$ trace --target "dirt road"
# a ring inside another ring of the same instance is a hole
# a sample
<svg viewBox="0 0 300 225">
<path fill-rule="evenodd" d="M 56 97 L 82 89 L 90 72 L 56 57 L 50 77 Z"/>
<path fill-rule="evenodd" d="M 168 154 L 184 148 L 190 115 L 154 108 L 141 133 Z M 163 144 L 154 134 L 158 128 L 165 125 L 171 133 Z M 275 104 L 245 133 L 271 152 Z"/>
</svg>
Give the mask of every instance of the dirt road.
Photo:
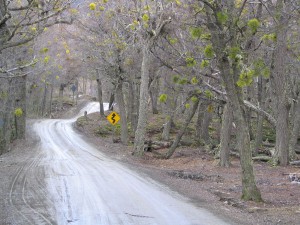
<svg viewBox="0 0 300 225">
<path fill-rule="evenodd" d="M 15 158 L 16 163 L 12 162 L 11 166 L 2 167 L 1 171 L 12 168 L 10 180 L 3 183 L 1 189 L 4 193 L 6 184 L 9 192 L 5 196 L 1 209 L 0 220 L 2 225 L 9 224 L 21 225 L 30 224 L 74 224 L 81 225 L 130 224 L 147 225 L 157 224 L 161 225 L 170 224 L 174 225 L 197 224 L 232 224 L 221 219 L 207 211 L 191 204 L 188 200 L 144 175 L 129 169 L 123 165 L 114 161 L 81 139 L 80 135 L 73 130 L 72 125 L 76 118 L 66 120 L 42 120 L 33 122 L 33 135 L 37 133 L 39 140 L 31 149 Z M 84 110 L 91 112 L 99 109 L 99 105 L 91 103 L 78 114 L 82 115 Z M 8 154 L 7 159 L 3 156 L 0 160 L 13 160 L 15 156 Z M 101 150 L 101 145 L 96 147 Z"/>
</svg>

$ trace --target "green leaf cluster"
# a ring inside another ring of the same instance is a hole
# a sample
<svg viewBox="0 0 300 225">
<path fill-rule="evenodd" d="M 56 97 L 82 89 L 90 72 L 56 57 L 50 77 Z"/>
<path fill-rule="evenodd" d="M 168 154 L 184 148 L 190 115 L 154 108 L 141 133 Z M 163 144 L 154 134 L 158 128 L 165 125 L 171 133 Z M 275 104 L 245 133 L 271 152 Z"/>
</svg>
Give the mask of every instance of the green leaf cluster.
<svg viewBox="0 0 300 225">
<path fill-rule="evenodd" d="M 205 92 L 204 93 L 207 98 L 210 99 L 214 97 L 213 93 L 209 90 L 205 90 Z"/>
<path fill-rule="evenodd" d="M 233 60 L 240 60 L 241 58 L 241 51 L 240 47 L 233 47 L 229 49 L 229 53 L 227 54 L 229 54 L 229 58 Z"/>
<path fill-rule="evenodd" d="M 184 60 L 186 61 L 186 65 L 189 67 L 192 67 L 196 65 L 197 64 L 196 60 L 192 57 L 188 57 Z"/>
<path fill-rule="evenodd" d="M 194 39 L 199 39 L 201 36 L 203 32 L 203 29 L 199 27 L 192 27 L 189 29 L 191 37 Z"/>
<path fill-rule="evenodd" d="M 225 24 L 228 20 L 228 14 L 226 12 L 222 12 L 220 11 L 218 12 L 217 13 L 217 21 L 221 24 Z"/>
<path fill-rule="evenodd" d="M 198 97 L 196 96 L 192 96 L 191 101 L 195 103 L 196 102 L 198 101 Z"/>
<path fill-rule="evenodd" d="M 202 60 L 200 67 L 203 69 L 204 68 L 209 66 L 209 61 L 207 60 Z"/>
<path fill-rule="evenodd" d="M 178 83 L 179 84 L 183 85 L 188 83 L 188 79 L 187 78 L 183 78 L 179 80 Z"/>
<path fill-rule="evenodd" d="M 270 75 L 270 68 L 267 66 L 262 58 L 258 58 L 260 59 L 255 60 L 253 64 L 254 70 L 253 68 L 254 72 L 254 76 L 258 76 L 261 75 L 266 78 L 268 78 Z"/>
<path fill-rule="evenodd" d="M 23 114 L 23 110 L 20 108 L 16 108 L 14 112 L 15 116 L 17 117 L 21 117 Z"/>
<path fill-rule="evenodd" d="M 173 45 L 175 44 L 179 41 L 177 40 L 179 39 L 175 38 L 168 37 L 168 40 L 172 46 Z"/>
<path fill-rule="evenodd" d="M 167 97 L 167 94 L 161 94 L 159 98 L 159 101 L 163 103 L 166 103 L 168 95 Z"/>
<path fill-rule="evenodd" d="M 45 47 L 41 49 L 40 52 L 41 53 L 47 53 L 49 49 L 46 47 Z"/>
<path fill-rule="evenodd" d="M 94 3 L 90 3 L 89 6 L 90 10 L 95 10 L 96 8 L 96 4 Z"/>
<path fill-rule="evenodd" d="M 213 58 L 214 54 L 214 52 L 213 48 L 211 44 L 210 44 L 206 46 L 204 50 L 204 53 L 205 57 L 209 58 Z"/>
<path fill-rule="evenodd" d="M 180 79 L 180 76 L 178 75 L 174 75 L 173 77 L 173 81 L 174 83 L 178 83 Z"/>
<path fill-rule="evenodd" d="M 46 56 L 44 59 L 44 63 L 47 64 L 49 62 L 50 58 L 50 56 Z"/>
<path fill-rule="evenodd" d="M 4 99 L 7 98 L 8 94 L 7 92 L 1 91 L 0 94 L 0 99 Z"/>
<path fill-rule="evenodd" d="M 194 76 L 191 80 L 191 84 L 194 84 L 195 85 L 199 83 L 198 79 L 195 77 Z"/>
<path fill-rule="evenodd" d="M 239 78 L 236 84 L 240 87 L 243 87 L 251 85 L 253 81 L 253 77 L 255 76 L 255 70 L 254 70 L 247 69 L 243 70 L 239 76 Z"/>
<path fill-rule="evenodd" d="M 149 15 L 145 13 L 142 17 L 142 19 L 144 22 L 148 22 L 149 20 Z"/>
<path fill-rule="evenodd" d="M 269 33 L 271 34 L 266 34 L 262 36 L 261 40 L 266 41 L 271 41 L 275 42 L 277 39 L 277 37 L 275 33 Z"/>
<path fill-rule="evenodd" d="M 203 33 L 202 35 L 201 33 L 200 39 L 203 40 L 210 40 L 211 38 L 211 34 L 209 33 Z"/>
<path fill-rule="evenodd" d="M 251 29 L 252 33 L 256 33 L 258 28 L 259 28 L 260 24 L 260 21 L 258 19 L 254 18 L 254 19 L 249 20 L 247 24 L 250 29 Z"/>
</svg>

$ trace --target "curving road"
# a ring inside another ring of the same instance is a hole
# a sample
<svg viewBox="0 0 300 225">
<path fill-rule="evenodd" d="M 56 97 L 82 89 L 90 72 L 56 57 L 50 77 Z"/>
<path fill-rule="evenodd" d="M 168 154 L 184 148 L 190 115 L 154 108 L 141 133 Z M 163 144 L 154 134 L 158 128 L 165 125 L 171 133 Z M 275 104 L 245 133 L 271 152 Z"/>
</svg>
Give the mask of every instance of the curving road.
<svg viewBox="0 0 300 225">
<path fill-rule="evenodd" d="M 73 130 L 72 125 L 76 118 L 68 120 L 41 120 L 34 123 L 33 129 L 40 139 L 36 147 L 37 154 L 20 167 L 12 181 L 9 196 L 10 205 L 13 216 L 11 224 L 20 225 L 35 224 L 40 225 L 44 224 L 75 225 L 161 225 L 217 225 L 228 224 L 206 210 L 196 207 L 188 202 L 188 200 L 152 180 L 133 171 L 107 157 L 98 150 L 81 139 L 80 135 Z M 93 112 L 99 110 L 99 104 L 91 103 L 78 114 L 83 116 L 83 111 Z"/>
</svg>

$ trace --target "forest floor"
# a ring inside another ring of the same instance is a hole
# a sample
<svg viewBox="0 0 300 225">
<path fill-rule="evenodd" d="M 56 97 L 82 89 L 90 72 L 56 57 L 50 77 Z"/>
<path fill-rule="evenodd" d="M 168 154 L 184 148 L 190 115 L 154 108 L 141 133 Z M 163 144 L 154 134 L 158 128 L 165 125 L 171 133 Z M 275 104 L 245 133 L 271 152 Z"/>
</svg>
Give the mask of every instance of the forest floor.
<svg viewBox="0 0 300 225">
<path fill-rule="evenodd" d="M 119 124 L 114 129 L 105 118 L 101 118 L 99 113 L 88 114 L 88 119 L 82 117 L 77 120 L 75 126 L 79 131 L 83 133 L 85 138 L 96 146 L 100 146 L 105 153 L 114 159 L 119 161 L 136 170 L 148 174 L 151 178 L 160 182 L 177 192 L 187 197 L 195 204 L 208 209 L 217 214 L 233 221 L 237 224 L 265 224 L 272 225 L 279 224 L 300 225 L 300 182 L 292 181 L 291 176 L 300 177 L 300 168 L 295 166 L 280 167 L 273 166 L 265 162 L 254 162 L 254 167 L 257 185 L 262 194 L 263 202 L 259 203 L 242 201 L 240 197 L 242 189 L 241 180 L 241 171 L 239 159 L 233 156 L 231 159 L 232 164 L 230 168 L 223 168 L 218 165 L 218 161 L 213 155 L 206 152 L 205 147 L 180 146 L 171 158 L 167 160 L 157 158 L 157 153 L 163 153 L 168 149 L 162 149 L 150 152 L 146 152 L 141 159 L 132 155 L 133 145 L 125 146 L 118 142 Z M 159 116 L 155 115 L 150 115 L 147 131 L 148 137 L 153 141 L 159 138 L 162 125 Z M 185 136 L 188 140 L 189 135 Z"/>
</svg>

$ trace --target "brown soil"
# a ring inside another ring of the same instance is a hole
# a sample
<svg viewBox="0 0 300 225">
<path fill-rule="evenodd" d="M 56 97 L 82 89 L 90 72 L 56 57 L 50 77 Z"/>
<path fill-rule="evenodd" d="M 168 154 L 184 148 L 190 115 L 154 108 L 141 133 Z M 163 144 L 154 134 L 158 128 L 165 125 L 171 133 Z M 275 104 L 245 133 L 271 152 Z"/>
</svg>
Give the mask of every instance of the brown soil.
<svg viewBox="0 0 300 225">
<path fill-rule="evenodd" d="M 212 155 L 205 152 L 204 147 L 179 147 L 171 158 L 167 160 L 157 158 L 153 152 L 146 152 L 142 158 L 137 158 L 132 155 L 132 146 L 125 146 L 119 143 L 115 143 L 117 139 L 116 135 L 111 134 L 113 130 L 105 118 L 100 119 L 98 113 L 88 115 L 88 120 L 79 119 L 76 124 L 77 129 L 81 132 L 85 134 L 85 138 L 96 146 L 101 146 L 101 150 L 111 157 L 121 162 L 134 169 L 147 174 L 154 179 L 168 186 L 179 193 L 189 198 L 193 203 L 206 208 L 219 215 L 229 219 L 237 224 L 286 224 L 293 225 L 300 224 L 300 183 L 292 183 L 289 174 L 295 174 L 300 177 L 300 171 L 299 167 L 292 166 L 282 167 L 275 167 L 263 162 L 255 162 L 254 165 L 257 185 L 261 192 L 264 202 L 259 203 L 242 201 L 240 198 L 242 189 L 241 182 L 239 159 L 235 157 L 231 158 L 232 167 L 228 168 L 219 167 L 217 161 Z M 166 151 L 166 148 L 158 151 L 160 152 Z M 104 133 L 102 128 L 106 128 Z"/>
</svg>

